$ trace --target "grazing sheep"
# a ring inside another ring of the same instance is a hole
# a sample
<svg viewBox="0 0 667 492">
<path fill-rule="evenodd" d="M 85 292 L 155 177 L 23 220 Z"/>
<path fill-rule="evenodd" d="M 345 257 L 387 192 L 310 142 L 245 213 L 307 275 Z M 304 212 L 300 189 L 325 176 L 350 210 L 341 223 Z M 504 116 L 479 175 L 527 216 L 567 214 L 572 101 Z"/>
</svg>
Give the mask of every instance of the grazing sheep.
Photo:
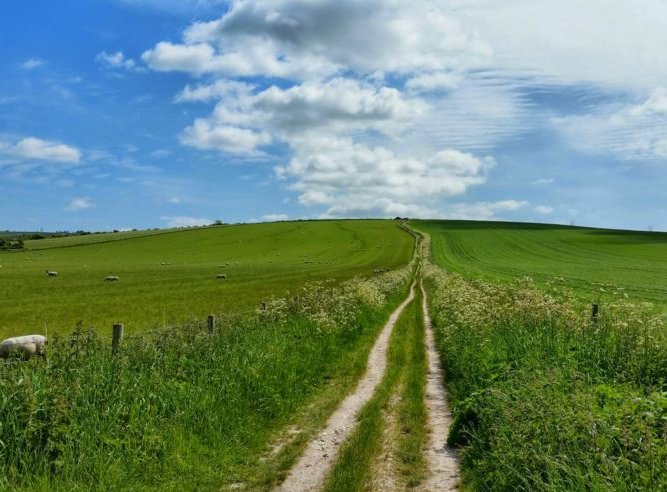
<svg viewBox="0 0 667 492">
<path fill-rule="evenodd" d="M 45 336 L 39 335 L 29 335 L 25 336 L 22 336 L 10 338 L 5 340 L 0 343 L 0 358 L 9 358 L 12 354 L 19 355 L 23 358 L 28 359 L 35 355 L 43 355 L 47 344 L 47 340 Z"/>
<path fill-rule="evenodd" d="M 55 271 L 52 271 L 46 270 L 47 275 L 50 277 L 57 277 L 58 275 L 59 274 Z"/>
<path fill-rule="evenodd" d="M 224 274 L 217 274 L 216 277 L 218 279 L 226 279 L 226 275 Z"/>
<path fill-rule="evenodd" d="M 104 280 L 108 282 L 115 282 L 120 280 L 118 276 L 112 275 L 106 276 Z"/>
</svg>

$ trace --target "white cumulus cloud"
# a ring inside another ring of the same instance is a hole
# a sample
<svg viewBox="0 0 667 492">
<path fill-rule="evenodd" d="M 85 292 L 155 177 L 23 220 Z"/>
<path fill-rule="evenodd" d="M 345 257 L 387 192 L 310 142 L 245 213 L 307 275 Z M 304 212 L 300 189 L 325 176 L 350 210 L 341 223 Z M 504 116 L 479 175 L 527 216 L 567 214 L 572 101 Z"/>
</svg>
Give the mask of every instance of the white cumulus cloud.
<svg viewBox="0 0 667 492">
<path fill-rule="evenodd" d="M 186 145 L 206 150 L 216 150 L 236 154 L 254 155 L 258 153 L 258 147 L 271 143 L 271 138 L 269 134 L 265 132 L 228 125 L 216 125 L 205 119 L 197 119 L 193 124 L 185 129 L 181 137 L 181 141 Z"/>
<path fill-rule="evenodd" d="M 457 204 L 451 206 L 446 209 L 444 216 L 447 218 L 461 220 L 489 220 L 499 218 L 500 213 L 502 219 L 502 213 L 516 211 L 530 204 L 526 201 L 514 200 L 503 200 L 495 202 L 481 202 Z"/>
<path fill-rule="evenodd" d="M 408 73 L 425 68 L 433 72 L 463 65 L 473 65 L 483 62 L 490 54 L 490 49 L 477 38 L 473 30 L 467 30 L 435 4 L 426 0 L 418 0 L 409 3 L 384 0 L 369 0 L 362 2 L 347 0 L 332 2 L 305 0 L 266 0 L 246 1 L 234 0 L 225 15 L 215 21 L 194 23 L 183 33 L 183 43 L 160 42 L 142 55 L 142 59 L 154 70 L 179 70 L 196 74 L 217 73 L 232 76 L 266 75 L 298 79 L 310 76 L 329 76 L 348 69 L 364 72 L 385 72 Z M 339 26 L 346 26 L 343 33 Z"/>
<path fill-rule="evenodd" d="M 227 97 L 236 98 L 250 94 L 253 87 L 245 83 L 227 79 L 221 79 L 209 84 L 199 84 L 194 86 L 188 85 L 175 97 L 175 102 L 208 102 L 214 100 L 222 99 Z"/>
<path fill-rule="evenodd" d="M 33 137 L 26 137 L 14 143 L 4 142 L 0 142 L 0 152 L 11 155 L 18 158 L 26 159 L 50 161 L 75 164 L 79 162 L 81 158 L 81 151 L 75 147 L 57 142 L 45 140 Z"/>
<path fill-rule="evenodd" d="M 145 71 L 145 68 L 140 66 L 131 58 L 126 58 L 122 51 L 120 51 L 113 53 L 107 53 L 105 50 L 96 55 L 96 61 L 106 67 L 114 69 L 125 69 L 131 71 Z"/>
<path fill-rule="evenodd" d="M 276 171 L 279 177 L 294 179 L 293 189 L 299 193 L 299 201 L 304 205 L 318 205 L 327 207 L 326 216 L 379 216 L 432 214 L 438 208 L 439 199 L 464 194 L 469 186 L 483 183 L 486 178 L 486 172 L 496 164 L 492 157 L 479 158 L 471 154 L 449 149 L 438 152 L 424 159 L 398 155 L 385 147 L 371 147 L 343 138 L 323 137 L 317 138 L 309 137 L 291 144 L 295 147 L 295 156 L 287 166 L 278 167 Z"/>
<path fill-rule="evenodd" d="M 27 70 L 32 70 L 43 66 L 47 63 L 46 62 L 42 60 L 34 58 L 30 58 L 22 63 L 20 65 L 22 69 Z"/>
<path fill-rule="evenodd" d="M 548 206 L 541 205 L 535 207 L 535 211 L 538 213 L 545 215 L 551 214 L 553 212 L 553 208 Z"/>
<path fill-rule="evenodd" d="M 72 199 L 64 209 L 64 210 L 69 211 L 79 211 L 94 208 L 97 206 L 93 203 L 91 199 L 87 197 L 78 197 Z"/>
<path fill-rule="evenodd" d="M 285 221 L 289 219 L 289 216 L 285 214 L 267 214 L 262 216 L 262 220 L 265 221 L 270 222 Z"/>
<path fill-rule="evenodd" d="M 203 226 L 212 224 L 214 221 L 210 219 L 206 218 L 201 218 L 185 216 L 164 216 L 160 218 L 165 222 L 167 226 L 173 228 L 186 227 Z"/>
</svg>

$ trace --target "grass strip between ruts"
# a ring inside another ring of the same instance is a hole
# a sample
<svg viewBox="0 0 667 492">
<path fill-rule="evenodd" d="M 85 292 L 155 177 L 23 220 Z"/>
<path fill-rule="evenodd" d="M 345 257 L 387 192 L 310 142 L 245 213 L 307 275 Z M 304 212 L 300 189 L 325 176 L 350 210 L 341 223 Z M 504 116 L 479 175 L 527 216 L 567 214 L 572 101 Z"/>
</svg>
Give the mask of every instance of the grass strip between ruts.
<svg viewBox="0 0 667 492">
<path fill-rule="evenodd" d="M 400 473 L 407 484 L 415 485 L 423 478 L 425 470 L 423 447 L 426 440 L 426 418 L 423 395 L 425 380 L 425 360 L 420 307 L 421 293 L 418 292 L 399 319 L 393 331 L 388 352 L 388 362 L 386 374 L 372 399 L 360 412 L 358 427 L 342 449 L 338 460 L 325 485 L 325 491 L 355 491 L 368 489 L 373 478 L 373 460 L 380 451 L 385 423 L 383 419 L 383 410 L 390 411 L 387 407 L 396 391 L 404 389 L 398 410 L 400 435 L 396 437 L 398 441 L 398 456 L 400 463 Z"/>
</svg>

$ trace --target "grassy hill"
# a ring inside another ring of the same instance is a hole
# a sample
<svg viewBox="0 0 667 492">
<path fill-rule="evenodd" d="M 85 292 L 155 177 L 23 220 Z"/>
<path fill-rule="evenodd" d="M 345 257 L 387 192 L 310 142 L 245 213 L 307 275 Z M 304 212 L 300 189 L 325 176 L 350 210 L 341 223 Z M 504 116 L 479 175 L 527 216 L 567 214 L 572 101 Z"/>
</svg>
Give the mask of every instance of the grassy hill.
<svg viewBox="0 0 667 492">
<path fill-rule="evenodd" d="M 667 233 L 611 230 L 536 224 L 493 222 L 454 221 L 412 221 L 410 225 L 431 235 L 433 255 L 436 262 L 448 270 L 455 271 L 469 277 L 482 277 L 488 279 L 508 280 L 528 276 L 541 284 L 559 277 L 558 281 L 593 299 L 604 297 L 619 287 L 630 297 L 667 304 Z"/>
<path fill-rule="evenodd" d="M 47 239 L 26 242 L 27 251 L 0 253 L 0 338 L 26 333 L 70 332 L 81 319 L 84 328 L 93 327 L 103 332 L 109 330 L 113 322 L 122 321 L 130 331 L 180 323 L 194 317 L 202 318 L 210 312 L 231 311 L 238 312 L 256 308 L 261 300 L 295 291 L 307 282 L 317 280 L 341 280 L 360 274 L 369 275 L 377 268 L 390 268 L 408 262 L 412 251 L 412 238 L 391 221 L 351 221 L 290 222 L 216 227 L 184 230 L 144 231 Z M 109 274 L 119 275 L 120 282 L 107 283 L 102 279 Z M 46 277 L 46 269 L 59 272 L 57 277 Z M 215 278 L 220 272 L 228 275 L 224 281 Z"/>
</svg>

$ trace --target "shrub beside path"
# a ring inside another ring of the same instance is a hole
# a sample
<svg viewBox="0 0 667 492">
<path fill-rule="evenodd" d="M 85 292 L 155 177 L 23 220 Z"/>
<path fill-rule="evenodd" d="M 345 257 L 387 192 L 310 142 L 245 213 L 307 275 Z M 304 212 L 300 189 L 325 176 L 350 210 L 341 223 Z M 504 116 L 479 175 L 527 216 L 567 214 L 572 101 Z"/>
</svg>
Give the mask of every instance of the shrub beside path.
<svg viewBox="0 0 667 492">
<path fill-rule="evenodd" d="M 321 488 L 337 457 L 339 449 L 357 425 L 356 416 L 360 409 L 370 400 L 383 377 L 387 366 L 387 350 L 391 334 L 396 323 L 403 310 L 414 298 L 415 283 L 413 283 L 408 296 L 391 315 L 381 332 L 370 353 L 366 373 L 359 382 L 354 392 L 347 396 L 331 416 L 326 425 L 307 446 L 302 456 L 277 490 L 288 492 L 315 491 Z"/>
</svg>

